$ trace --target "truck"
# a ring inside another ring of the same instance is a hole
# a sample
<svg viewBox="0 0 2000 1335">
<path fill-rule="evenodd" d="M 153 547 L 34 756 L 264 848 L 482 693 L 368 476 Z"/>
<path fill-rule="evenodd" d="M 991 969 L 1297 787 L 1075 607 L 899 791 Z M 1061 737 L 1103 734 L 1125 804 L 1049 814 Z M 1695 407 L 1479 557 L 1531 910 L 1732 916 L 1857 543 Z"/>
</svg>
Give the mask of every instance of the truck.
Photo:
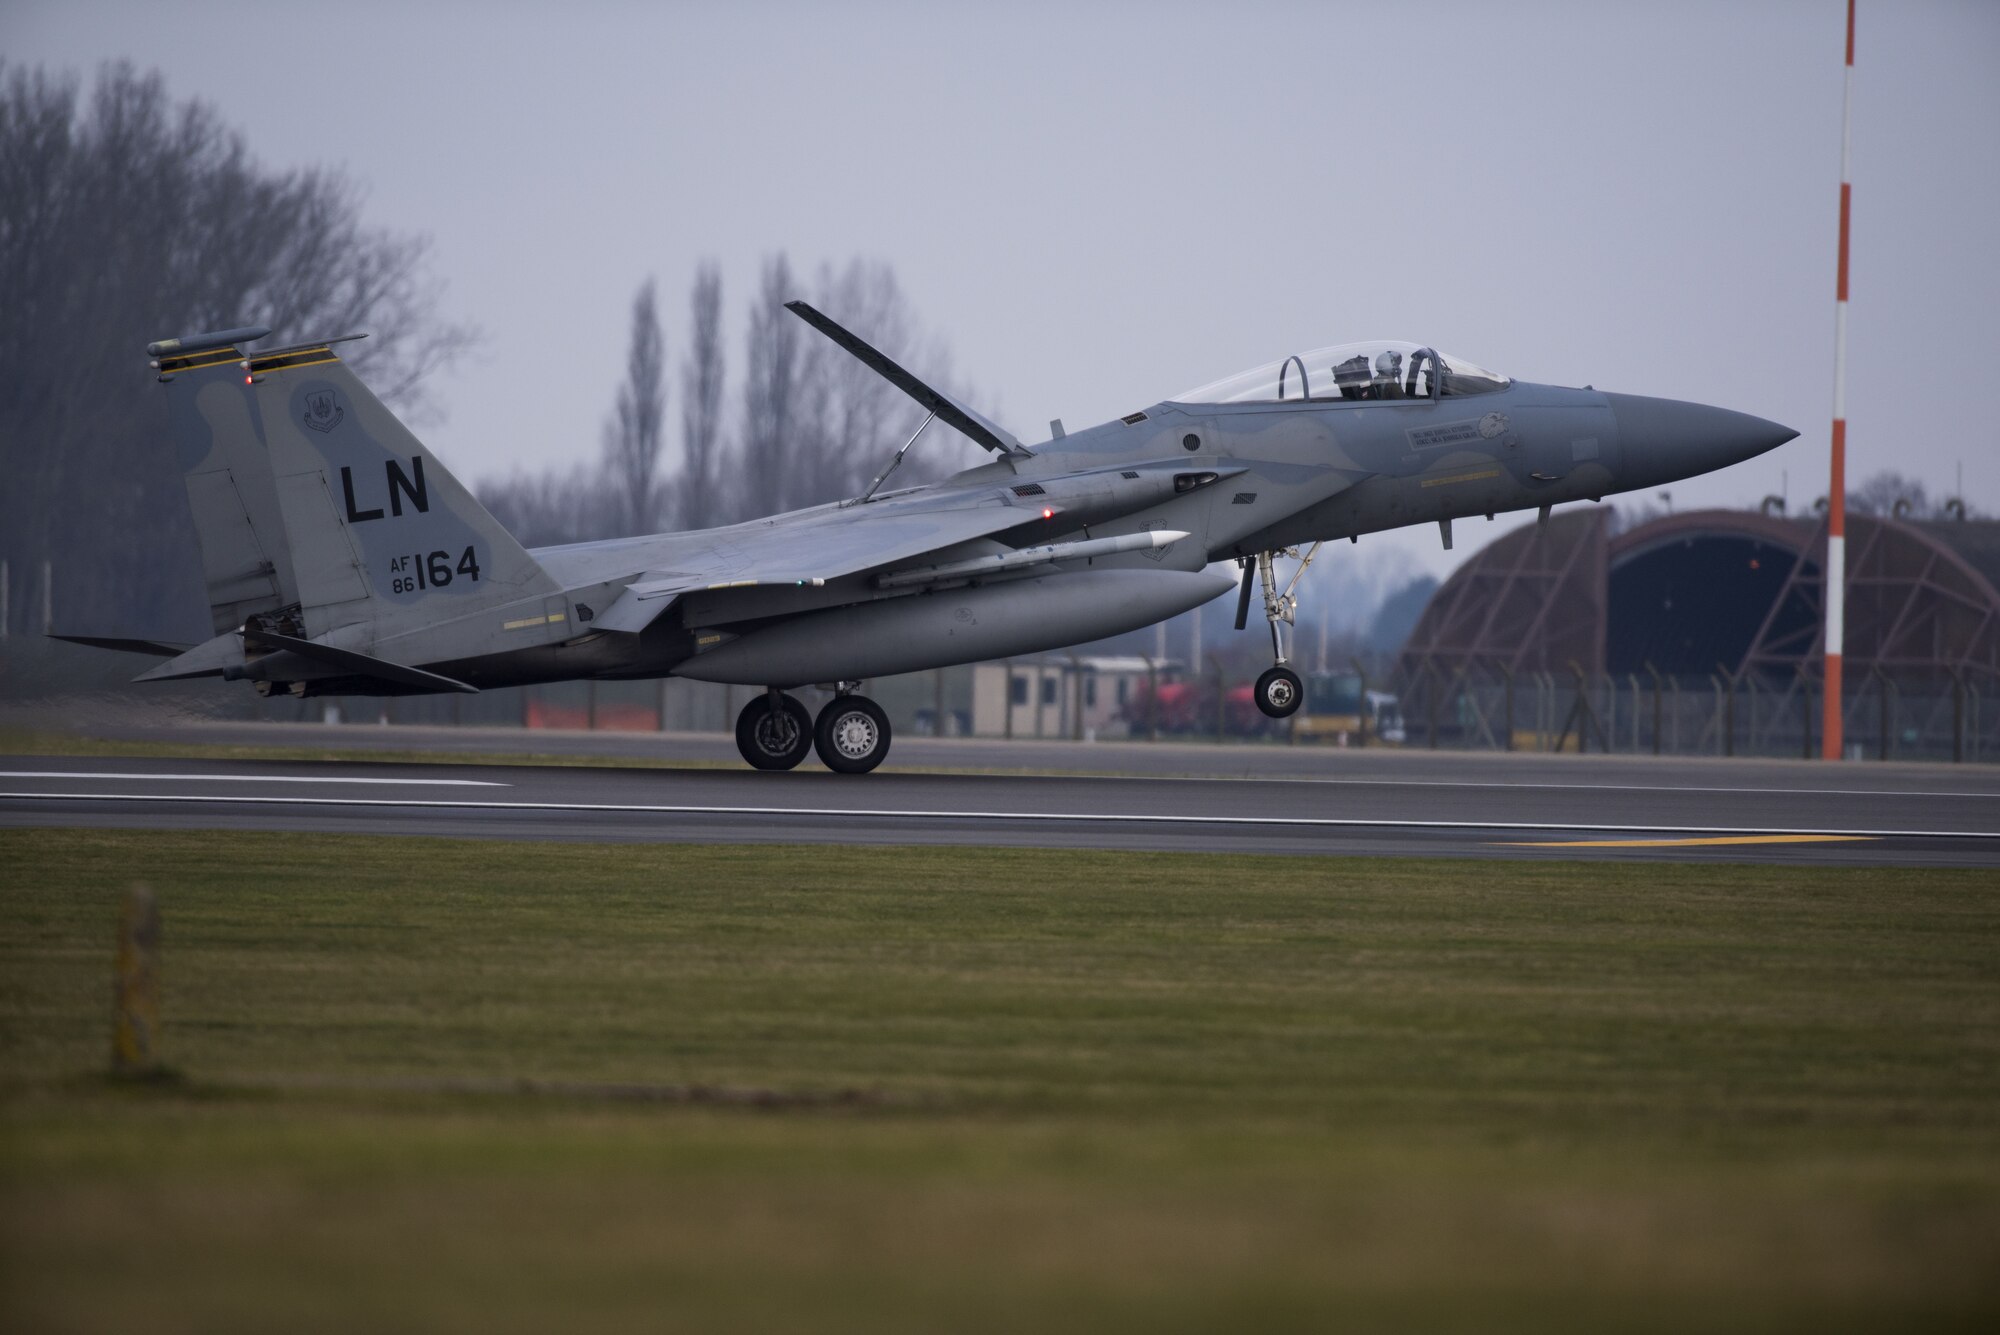
<svg viewBox="0 0 2000 1335">
<path fill-rule="evenodd" d="M 1217 682 L 1211 677 L 1186 677 L 1175 674 L 1159 679 L 1155 694 L 1149 694 L 1146 682 L 1137 683 L 1123 712 L 1132 736 L 1145 736 L 1151 728 L 1166 736 L 1215 736 L 1218 723 Z M 1231 685 L 1222 696 L 1220 712 L 1223 735 L 1239 738 L 1255 738 L 1283 732 L 1284 722 L 1270 720 L 1257 709 L 1249 682 Z"/>
<path fill-rule="evenodd" d="M 1398 698 L 1394 693 L 1365 689 L 1364 679 L 1354 672 L 1322 671 L 1307 675 L 1305 700 L 1292 721 L 1292 738 L 1299 742 L 1324 741 L 1340 745 L 1399 745 L 1407 740 Z"/>
</svg>

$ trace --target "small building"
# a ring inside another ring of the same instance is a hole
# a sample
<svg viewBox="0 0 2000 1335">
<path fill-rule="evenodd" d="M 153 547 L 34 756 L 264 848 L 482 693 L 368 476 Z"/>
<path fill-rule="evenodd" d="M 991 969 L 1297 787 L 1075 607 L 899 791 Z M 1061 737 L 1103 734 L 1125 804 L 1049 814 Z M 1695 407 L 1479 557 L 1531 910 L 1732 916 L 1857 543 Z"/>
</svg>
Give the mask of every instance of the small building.
<svg viewBox="0 0 2000 1335">
<path fill-rule="evenodd" d="M 1053 655 L 1040 658 L 980 663 L 973 668 L 972 731 L 977 736 L 1023 738 L 1047 737 L 1080 740 L 1130 736 L 1127 705 L 1144 694 L 1148 680 L 1176 671 L 1179 663 L 1136 656 L 1089 656 Z"/>
</svg>

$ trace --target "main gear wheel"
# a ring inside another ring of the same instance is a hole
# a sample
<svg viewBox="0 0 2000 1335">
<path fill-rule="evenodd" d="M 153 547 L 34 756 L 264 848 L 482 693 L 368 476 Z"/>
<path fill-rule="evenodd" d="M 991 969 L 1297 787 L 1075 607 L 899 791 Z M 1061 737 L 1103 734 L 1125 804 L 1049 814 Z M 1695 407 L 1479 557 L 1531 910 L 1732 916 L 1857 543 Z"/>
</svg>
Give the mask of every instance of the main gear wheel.
<svg viewBox="0 0 2000 1335">
<path fill-rule="evenodd" d="M 892 731 L 885 713 L 872 701 L 859 695 L 839 695 L 822 708 L 813 731 L 813 743 L 822 762 L 830 769 L 840 773 L 855 774 L 867 773 L 877 767 L 887 755 Z"/>
<path fill-rule="evenodd" d="M 803 704 L 783 692 L 769 691 L 751 700 L 739 714 L 735 729 L 736 742 L 743 757 L 755 769 L 770 771 L 790 770 L 800 764 L 813 746 L 813 729 L 811 717 Z"/>
</svg>

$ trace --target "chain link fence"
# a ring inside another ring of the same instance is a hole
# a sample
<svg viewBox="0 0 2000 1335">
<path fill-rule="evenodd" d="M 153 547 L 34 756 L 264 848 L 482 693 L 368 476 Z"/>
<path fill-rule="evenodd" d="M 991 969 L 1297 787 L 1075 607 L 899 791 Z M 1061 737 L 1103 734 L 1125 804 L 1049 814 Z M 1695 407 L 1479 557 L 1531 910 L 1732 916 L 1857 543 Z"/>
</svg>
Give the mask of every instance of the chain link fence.
<svg viewBox="0 0 2000 1335">
<path fill-rule="evenodd" d="M 1401 699 L 1408 746 L 1432 748 L 1814 758 L 1821 753 L 1822 682 L 1802 671 L 1788 677 L 1752 672 L 1695 677 L 1642 673 L 1523 672 L 1510 675 L 1445 670 L 1427 665 L 1390 676 Z M 1843 734 L 1848 758 L 1975 762 L 2000 758 L 2000 680 L 1982 672 L 1925 678 L 1898 677 L 1879 671 L 1860 673 L 1843 694 Z"/>
</svg>

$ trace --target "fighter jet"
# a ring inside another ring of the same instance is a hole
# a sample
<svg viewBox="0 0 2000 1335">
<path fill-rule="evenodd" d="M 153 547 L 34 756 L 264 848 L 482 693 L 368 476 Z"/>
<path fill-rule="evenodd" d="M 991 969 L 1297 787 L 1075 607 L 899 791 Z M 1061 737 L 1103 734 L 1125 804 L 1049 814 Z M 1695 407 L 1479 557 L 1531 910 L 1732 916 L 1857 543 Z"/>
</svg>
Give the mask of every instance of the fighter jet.
<svg viewBox="0 0 2000 1335">
<path fill-rule="evenodd" d="M 1303 689 L 1287 658 L 1299 576 L 1325 543 L 1407 525 L 1437 523 L 1448 548 L 1454 519 L 1526 510 L 1657 486 L 1747 460 L 1795 437 L 1795 431 L 1754 416 L 1693 403 L 1520 382 L 1418 343 L 1382 341 L 1301 352 L 1088 428 L 1028 445 L 960 400 L 927 384 L 807 303 L 788 308 L 921 405 L 929 415 L 862 495 L 732 526 L 525 550 L 342 362 L 343 337 L 261 352 L 244 348 L 270 331 L 244 327 L 148 344 L 195 523 L 215 637 L 193 648 L 93 637 L 83 642 L 173 655 L 137 681 L 214 677 L 298 696 L 465 692 L 555 680 L 677 677 L 761 687 L 735 721 L 738 750 L 758 770 L 791 770 L 813 751 L 835 772 L 864 774 L 883 762 L 892 740 L 888 717 L 856 688 L 870 678 L 1058 648 L 1143 627 L 1236 589 L 1239 630 L 1259 594 L 1274 659 L 1254 688 L 1259 708 L 1276 718 L 1298 709 Z M 896 466 L 934 420 L 990 450 L 992 460 L 930 485 L 889 488 Z M 790 691 L 816 683 L 833 694 L 815 718 Z M 1237 577 L 1210 570 L 1234 560 Z"/>
</svg>

